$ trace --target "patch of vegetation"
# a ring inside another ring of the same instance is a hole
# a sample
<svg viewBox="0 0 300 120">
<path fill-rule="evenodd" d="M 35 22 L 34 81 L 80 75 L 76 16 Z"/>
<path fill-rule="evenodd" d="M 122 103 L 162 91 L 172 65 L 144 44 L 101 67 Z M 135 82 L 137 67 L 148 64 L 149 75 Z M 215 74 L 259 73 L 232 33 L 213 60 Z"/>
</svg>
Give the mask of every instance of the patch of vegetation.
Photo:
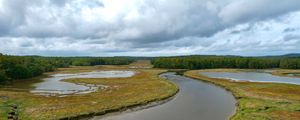
<svg viewBox="0 0 300 120">
<path fill-rule="evenodd" d="M 271 73 L 274 75 L 280 76 L 291 77 L 300 77 L 300 71 L 298 70 L 290 70 L 292 69 L 288 70 L 284 70 L 280 69 L 282 70 L 275 70 Z"/>
<path fill-rule="evenodd" d="M 183 56 L 181 57 L 161 57 L 155 58 L 152 60 L 152 64 L 157 68 L 179 69 L 202 69 L 223 68 L 231 68 L 250 69 L 263 69 L 272 68 L 293 69 L 300 69 L 300 58 L 294 57 L 288 58 L 290 57 L 251 57 L 229 56 Z"/>
<path fill-rule="evenodd" d="M 185 73 L 186 76 L 201 80 L 210 82 L 223 87 L 231 91 L 238 101 L 236 113 L 231 119 L 234 120 L 298 120 L 300 117 L 300 111 L 299 113 L 300 105 L 300 86 L 298 85 L 287 84 L 273 83 L 266 83 L 244 82 L 230 81 L 222 79 L 216 78 L 210 78 L 200 74 L 200 72 L 208 71 L 231 72 L 236 72 L 240 70 L 234 69 L 212 69 L 210 70 L 195 70 L 189 71 Z"/>
</svg>

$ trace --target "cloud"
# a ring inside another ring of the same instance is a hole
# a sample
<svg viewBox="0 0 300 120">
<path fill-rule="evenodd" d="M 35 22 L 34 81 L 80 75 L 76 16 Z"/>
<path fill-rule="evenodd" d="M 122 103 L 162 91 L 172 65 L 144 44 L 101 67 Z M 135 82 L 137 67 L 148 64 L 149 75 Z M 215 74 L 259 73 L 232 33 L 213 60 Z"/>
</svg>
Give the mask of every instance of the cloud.
<svg viewBox="0 0 300 120">
<path fill-rule="evenodd" d="M 271 19 L 254 23 L 246 23 L 236 26 L 228 28 L 225 30 L 220 32 L 209 38 L 208 37 L 209 41 L 215 41 L 207 47 L 200 50 L 203 53 L 215 53 L 219 52 L 225 54 L 249 55 L 255 55 L 278 54 L 283 54 L 291 52 L 296 52 L 300 50 L 300 30 L 296 29 L 289 32 L 285 32 L 286 29 L 295 26 L 300 23 L 299 21 L 300 19 L 300 12 L 294 12 L 289 14 L 275 19 Z M 235 31 L 240 31 L 237 33 L 232 33 Z M 276 19 L 284 19 L 280 21 Z"/>
<path fill-rule="evenodd" d="M 286 28 L 286 30 L 285 28 L 283 32 L 293 32 L 297 30 L 296 28 Z"/>
<path fill-rule="evenodd" d="M 250 0 L 252 1 L 246 0 L 240 0 L 238 1 L 234 1 L 227 5 L 220 11 L 219 15 L 225 23 L 239 23 L 252 21 L 256 21 L 264 19 L 272 18 L 292 11 L 296 11 L 300 9 L 299 5 L 300 1 L 298 0 L 283 0 L 285 1 L 279 0 Z"/>
<path fill-rule="evenodd" d="M 24 0 L 0 0 L 0 52 L 12 54 L 66 55 L 154 55 L 206 54 L 253 54 L 261 51 L 272 54 L 288 52 L 297 50 L 299 38 L 299 28 L 297 28 L 299 18 L 298 5 L 300 2 L 296 0 L 288 0 L 284 1 L 274 0 L 224 0 L 220 1 L 214 0 L 120 0 L 47 0 L 40 1 Z M 286 48 L 275 46 L 285 44 Z M 256 48 L 259 50 L 252 50 Z"/>
</svg>

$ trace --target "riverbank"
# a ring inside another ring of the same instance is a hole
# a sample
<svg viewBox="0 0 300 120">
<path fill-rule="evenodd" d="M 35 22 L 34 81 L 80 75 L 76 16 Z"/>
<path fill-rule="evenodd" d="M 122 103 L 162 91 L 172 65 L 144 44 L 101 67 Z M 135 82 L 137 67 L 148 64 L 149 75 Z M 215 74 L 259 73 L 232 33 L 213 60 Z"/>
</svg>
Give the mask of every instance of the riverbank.
<svg viewBox="0 0 300 120">
<path fill-rule="evenodd" d="M 288 77 L 298 77 L 299 79 L 300 75 L 300 70 L 285 70 L 281 69 L 279 70 L 275 70 L 271 73 L 274 75 Z"/>
<path fill-rule="evenodd" d="M 185 72 L 184 75 L 193 78 L 212 83 L 223 87 L 232 92 L 238 102 L 237 107 L 236 114 L 230 118 L 233 120 L 251 120 L 255 119 L 268 120 L 298 120 L 300 117 L 300 86 L 298 85 L 285 84 L 275 83 L 264 83 L 246 82 L 242 82 L 232 81 L 216 78 L 210 78 L 198 73 L 203 72 L 213 71 L 224 72 L 238 72 L 238 69 L 213 69 L 211 70 L 194 70 Z"/>
<path fill-rule="evenodd" d="M 18 88 L 0 88 L 0 119 L 7 119 L 8 112 L 10 112 L 9 106 L 14 105 L 18 106 L 18 113 L 19 119 L 25 120 L 40 119 L 74 119 L 96 115 L 101 115 L 112 112 L 120 111 L 137 106 L 143 105 L 157 101 L 165 100 L 170 97 L 174 96 L 178 90 L 178 87 L 174 84 L 164 79 L 158 77 L 159 74 L 165 72 L 165 70 L 155 69 L 144 69 L 128 65 L 124 66 L 105 66 L 83 67 L 75 67 L 60 69 L 58 71 L 46 74 L 49 75 L 63 73 L 74 73 L 87 72 L 97 70 L 128 70 L 137 72 L 134 76 L 127 78 L 92 78 L 94 79 L 86 78 L 63 80 L 69 82 L 110 86 L 107 89 L 87 94 L 64 96 L 66 97 L 59 97 L 55 96 L 49 97 L 35 95 L 29 92 L 30 88 L 26 89 L 18 90 Z"/>
</svg>

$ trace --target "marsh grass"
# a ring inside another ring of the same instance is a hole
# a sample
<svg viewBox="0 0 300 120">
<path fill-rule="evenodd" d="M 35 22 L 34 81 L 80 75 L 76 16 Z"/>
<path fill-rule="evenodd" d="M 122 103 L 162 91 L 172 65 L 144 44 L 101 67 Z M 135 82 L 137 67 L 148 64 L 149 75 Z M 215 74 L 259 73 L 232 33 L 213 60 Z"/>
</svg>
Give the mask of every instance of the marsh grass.
<svg viewBox="0 0 300 120">
<path fill-rule="evenodd" d="M 298 85 L 287 84 L 273 83 L 267 83 L 245 82 L 231 81 L 222 79 L 214 78 L 210 78 L 198 73 L 206 71 L 233 72 L 238 72 L 238 69 L 216 69 L 214 70 L 197 70 L 189 71 L 185 73 L 186 76 L 198 79 L 216 84 L 221 86 L 232 92 L 238 101 L 236 114 L 230 118 L 233 120 L 299 120 L 300 116 L 300 86 Z"/>
<path fill-rule="evenodd" d="M 62 68 L 55 72 L 46 74 L 48 75 L 60 73 L 72 73 L 85 72 L 97 70 L 131 70 L 137 72 L 133 77 L 125 78 L 104 78 L 100 79 L 98 78 L 88 79 L 90 78 L 82 79 L 66 79 L 67 82 L 79 83 L 98 84 L 109 86 L 107 89 L 97 91 L 92 93 L 79 95 L 72 95 L 64 97 L 48 97 L 35 95 L 26 91 L 16 91 L 18 90 L 0 88 L 0 119 L 7 120 L 7 114 L 9 111 L 8 106 L 11 104 L 16 104 L 19 108 L 18 110 L 20 119 L 25 120 L 72 119 L 76 119 L 80 117 L 86 117 L 94 115 L 102 115 L 111 112 L 119 111 L 131 107 L 146 104 L 155 101 L 166 99 L 174 95 L 178 90 L 176 85 L 168 81 L 158 77 L 159 74 L 165 72 L 165 70 L 153 69 L 131 69 L 130 66 L 106 66 L 84 67 L 80 67 Z"/>
<path fill-rule="evenodd" d="M 300 75 L 300 70 L 290 70 L 286 69 L 286 70 L 281 69 L 279 70 L 275 70 L 271 73 L 274 75 L 280 76 L 291 77 L 298 77 L 299 79 Z M 288 75 L 290 74 L 294 75 L 292 76 Z"/>
</svg>

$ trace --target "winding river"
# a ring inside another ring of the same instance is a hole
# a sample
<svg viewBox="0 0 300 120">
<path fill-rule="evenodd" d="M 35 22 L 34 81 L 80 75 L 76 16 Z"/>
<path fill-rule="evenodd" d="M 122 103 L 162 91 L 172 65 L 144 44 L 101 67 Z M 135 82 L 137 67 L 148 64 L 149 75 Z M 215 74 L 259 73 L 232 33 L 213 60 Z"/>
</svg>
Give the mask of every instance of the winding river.
<svg viewBox="0 0 300 120">
<path fill-rule="evenodd" d="M 234 113 L 235 109 L 235 104 L 236 102 L 232 94 L 222 88 L 219 87 L 212 84 L 193 79 L 178 75 L 175 75 L 175 73 L 165 73 L 160 76 L 166 78 L 175 83 L 179 86 L 180 90 L 178 94 L 171 100 L 161 105 L 160 105 L 146 109 L 135 111 L 121 113 L 117 115 L 112 115 L 104 117 L 102 116 L 92 118 L 92 120 L 153 120 L 223 120 L 227 119 Z"/>
</svg>

